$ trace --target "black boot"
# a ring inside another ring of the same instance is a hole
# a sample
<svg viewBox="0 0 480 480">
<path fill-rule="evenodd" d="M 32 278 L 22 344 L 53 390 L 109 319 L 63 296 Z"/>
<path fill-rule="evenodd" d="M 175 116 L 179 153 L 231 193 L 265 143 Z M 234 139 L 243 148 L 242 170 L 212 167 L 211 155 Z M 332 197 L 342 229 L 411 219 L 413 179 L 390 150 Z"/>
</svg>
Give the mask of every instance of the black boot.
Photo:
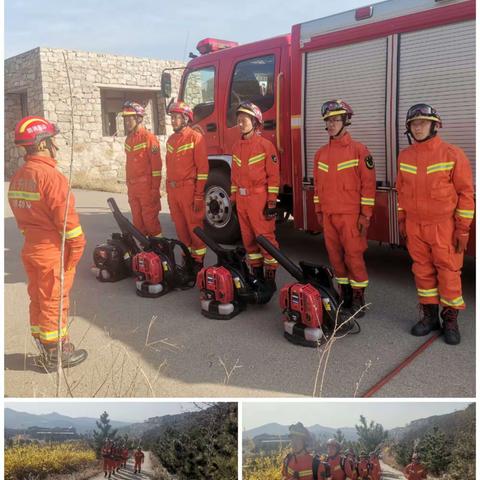
<svg viewBox="0 0 480 480">
<path fill-rule="evenodd" d="M 265 269 L 265 280 L 268 285 L 274 290 L 272 291 L 276 291 L 276 284 L 275 280 L 276 274 L 276 270 L 274 269 L 269 268 Z"/>
<path fill-rule="evenodd" d="M 252 267 L 252 273 L 255 278 L 259 281 L 263 282 L 265 279 L 263 266 L 255 266 L 257 267 Z"/>
<path fill-rule="evenodd" d="M 107 477 L 107 472 L 104 472 L 104 477 Z"/>
<path fill-rule="evenodd" d="M 346 310 L 350 310 L 352 306 L 353 294 L 353 290 L 350 284 L 341 284 L 340 287 L 340 301 L 343 302 L 342 305 L 342 309 Z"/>
<path fill-rule="evenodd" d="M 411 334 L 415 336 L 423 336 L 427 335 L 434 330 L 438 330 L 440 328 L 439 317 L 438 319 L 439 308 L 437 304 L 420 304 L 421 312 L 421 317 L 419 321 L 413 326 L 411 330 Z"/>
<path fill-rule="evenodd" d="M 451 345 L 455 345 L 459 344 L 461 339 L 457 320 L 458 314 L 458 310 L 448 307 L 444 307 L 441 313 L 441 317 L 443 321 L 443 330 L 445 343 Z"/>
<path fill-rule="evenodd" d="M 365 306 L 364 288 L 353 288 L 352 291 L 352 302 L 350 310 L 352 314 L 357 318 L 363 317 L 365 314 L 365 308 L 361 308 Z"/>
<path fill-rule="evenodd" d="M 80 349 L 76 350 L 72 343 L 67 342 L 63 344 L 61 356 L 62 366 L 64 368 L 70 368 L 80 364 L 87 358 L 88 354 L 86 350 Z M 50 348 L 46 351 L 46 355 L 44 358 L 45 366 L 50 370 L 57 368 L 58 361 L 58 357 L 57 346 Z"/>
</svg>

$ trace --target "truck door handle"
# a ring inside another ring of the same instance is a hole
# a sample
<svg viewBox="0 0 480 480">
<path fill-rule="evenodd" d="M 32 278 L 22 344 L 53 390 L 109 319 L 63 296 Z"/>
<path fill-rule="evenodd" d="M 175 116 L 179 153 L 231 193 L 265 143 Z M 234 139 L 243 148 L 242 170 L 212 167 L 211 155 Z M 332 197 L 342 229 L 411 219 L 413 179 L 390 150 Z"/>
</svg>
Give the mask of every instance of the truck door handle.
<svg viewBox="0 0 480 480">
<path fill-rule="evenodd" d="M 206 130 L 209 132 L 216 132 L 217 130 L 217 124 L 215 123 L 210 123 L 206 125 Z"/>
<path fill-rule="evenodd" d="M 264 123 L 264 127 L 262 127 L 266 130 L 271 130 L 276 128 L 276 121 L 274 120 L 265 120 Z"/>
</svg>

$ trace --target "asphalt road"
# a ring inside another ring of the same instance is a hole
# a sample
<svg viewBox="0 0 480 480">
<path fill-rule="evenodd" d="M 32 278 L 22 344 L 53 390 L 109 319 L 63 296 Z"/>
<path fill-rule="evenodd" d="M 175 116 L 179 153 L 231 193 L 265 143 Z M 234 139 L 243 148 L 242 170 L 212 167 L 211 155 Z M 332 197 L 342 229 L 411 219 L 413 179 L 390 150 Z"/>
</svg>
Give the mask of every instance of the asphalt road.
<svg viewBox="0 0 480 480">
<path fill-rule="evenodd" d="M 268 305 L 252 307 L 230 321 L 209 320 L 201 315 L 197 290 L 176 291 L 158 299 L 146 299 L 136 296 L 133 278 L 112 284 L 99 284 L 91 273 L 93 247 L 118 229 L 106 203 L 109 193 L 76 190 L 76 202 L 88 243 L 78 271 L 71 298 L 73 314 L 71 333 L 74 343 L 88 350 L 89 358 L 85 363 L 66 372 L 59 391 L 62 396 L 185 397 L 313 396 L 316 382 L 316 396 L 343 397 L 360 396 L 426 340 L 409 335 L 409 330 L 418 317 L 416 293 L 407 252 L 371 243 L 366 258 L 371 281 L 366 298 L 371 305 L 367 315 L 361 321 L 362 333 L 337 340 L 332 348 L 322 384 L 323 361 L 319 368 L 321 351 L 295 346 L 284 339 L 277 293 Z M 376 394 L 385 397 L 475 397 L 475 261 L 470 257 L 465 263 L 463 275 L 464 297 L 469 308 L 459 316 L 463 342 L 457 347 L 447 346 L 441 338 Z M 20 258 L 22 239 L 8 205 L 5 201 L 5 394 L 10 397 L 55 396 L 55 376 L 39 372 L 32 364 L 32 356 L 37 352 L 29 334 L 26 278 Z M 322 238 L 295 231 L 291 223 L 279 226 L 277 233 L 281 248 L 294 260 L 327 261 Z M 174 236 L 175 232 L 168 212 L 163 210 L 161 220 L 165 236 Z M 122 211 L 129 211 L 126 195 L 114 194 Z M 278 286 L 292 280 L 289 274 L 281 268 L 278 277 Z M 207 263 L 215 262 L 214 254 L 208 252 Z"/>
<path fill-rule="evenodd" d="M 127 468 L 121 468 L 119 472 L 112 475 L 112 479 L 119 480 L 140 480 L 153 479 L 155 478 L 154 473 L 151 462 L 150 452 L 145 452 L 145 457 L 144 462 L 142 465 L 142 469 L 141 473 L 134 474 L 134 459 L 130 458 L 127 463 Z M 90 478 L 90 480 L 104 480 L 104 473 L 103 471 Z"/>
</svg>

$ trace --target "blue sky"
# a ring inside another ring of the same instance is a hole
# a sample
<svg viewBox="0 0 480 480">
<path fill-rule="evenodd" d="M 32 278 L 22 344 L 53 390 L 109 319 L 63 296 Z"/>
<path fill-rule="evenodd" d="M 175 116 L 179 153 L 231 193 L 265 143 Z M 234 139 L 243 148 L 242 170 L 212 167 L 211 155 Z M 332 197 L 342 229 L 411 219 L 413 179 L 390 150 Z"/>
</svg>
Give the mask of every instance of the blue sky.
<svg viewBox="0 0 480 480">
<path fill-rule="evenodd" d="M 383 425 L 387 429 L 404 426 L 412 420 L 443 414 L 465 409 L 470 403 L 450 402 L 368 402 L 338 402 L 334 403 L 326 402 L 307 402 L 303 403 L 281 402 L 243 403 L 243 429 L 248 430 L 269 423 L 279 423 L 283 425 L 288 425 L 301 421 L 306 426 L 317 424 L 333 428 L 346 427 L 352 427 L 359 422 L 360 413 L 364 415 L 368 421 L 372 420 Z"/>
<path fill-rule="evenodd" d="M 297 0 L 286 2 L 275 0 L 243 0 L 234 2 L 223 0 L 182 0 L 178 1 L 146 0 L 141 2 L 122 0 L 107 1 L 103 0 L 89 0 L 66 2 L 62 0 L 5 0 L 5 58 L 10 57 L 36 47 L 66 48 L 87 51 L 177 60 L 186 60 L 190 51 L 196 52 L 195 47 L 201 38 L 212 37 L 246 43 L 290 32 L 293 24 L 337 13 L 369 4 L 364 0 L 344 0 L 333 2 L 322 0 Z M 379 2 L 374 0 L 370 4 Z"/>
<path fill-rule="evenodd" d="M 5 407 L 10 408 L 17 411 L 35 414 L 46 414 L 54 412 L 74 418 L 83 417 L 98 418 L 105 411 L 109 412 L 110 419 L 120 421 L 142 422 L 148 418 L 155 416 L 160 416 L 171 414 L 183 413 L 187 411 L 198 411 L 198 407 L 193 403 L 189 402 L 136 402 L 132 401 L 124 402 L 120 401 L 116 402 L 100 401 L 69 402 L 53 401 L 38 401 L 34 402 L 5 402 Z M 204 406 L 200 401 L 197 405 Z"/>
</svg>

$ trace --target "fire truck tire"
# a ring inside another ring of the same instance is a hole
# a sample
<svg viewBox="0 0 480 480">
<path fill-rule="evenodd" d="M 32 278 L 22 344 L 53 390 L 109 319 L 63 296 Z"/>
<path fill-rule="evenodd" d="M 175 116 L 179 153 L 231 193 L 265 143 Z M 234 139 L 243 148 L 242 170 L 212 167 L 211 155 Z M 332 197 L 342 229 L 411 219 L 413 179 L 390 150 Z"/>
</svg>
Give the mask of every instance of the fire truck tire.
<svg viewBox="0 0 480 480">
<path fill-rule="evenodd" d="M 205 232 L 210 236 L 218 243 L 225 244 L 235 244 L 240 238 L 240 229 L 236 211 L 229 200 L 230 186 L 230 171 L 225 168 L 214 168 L 210 170 L 205 189 L 206 214 L 204 222 Z"/>
</svg>

